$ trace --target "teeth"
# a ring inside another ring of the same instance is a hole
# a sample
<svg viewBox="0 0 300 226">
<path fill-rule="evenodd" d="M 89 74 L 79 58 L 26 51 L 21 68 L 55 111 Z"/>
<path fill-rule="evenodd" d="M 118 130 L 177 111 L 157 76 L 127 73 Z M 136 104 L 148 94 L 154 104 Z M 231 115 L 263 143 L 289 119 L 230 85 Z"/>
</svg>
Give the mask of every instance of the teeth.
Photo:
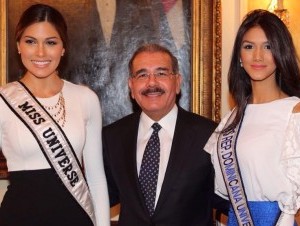
<svg viewBox="0 0 300 226">
<path fill-rule="evenodd" d="M 43 65 L 47 64 L 51 61 L 32 61 L 34 64 Z"/>
</svg>

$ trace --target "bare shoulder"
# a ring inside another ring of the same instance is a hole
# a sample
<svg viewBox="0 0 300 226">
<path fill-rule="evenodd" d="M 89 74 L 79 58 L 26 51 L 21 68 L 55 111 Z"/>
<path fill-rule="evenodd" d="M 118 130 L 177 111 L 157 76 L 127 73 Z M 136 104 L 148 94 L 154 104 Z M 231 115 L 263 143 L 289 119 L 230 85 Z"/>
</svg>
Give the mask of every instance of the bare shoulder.
<svg viewBox="0 0 300 226">
<path fill-rule="evenodd" d="M 299 113 L 300 111 L 300 102 L 296 104 L 293 109 L 293 113 Z"/>
</svg>

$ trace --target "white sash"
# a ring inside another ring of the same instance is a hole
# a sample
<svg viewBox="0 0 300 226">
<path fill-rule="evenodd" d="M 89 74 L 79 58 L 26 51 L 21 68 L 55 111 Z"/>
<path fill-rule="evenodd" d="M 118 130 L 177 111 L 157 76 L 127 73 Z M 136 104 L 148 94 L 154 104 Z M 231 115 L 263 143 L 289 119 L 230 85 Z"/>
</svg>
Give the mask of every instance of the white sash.
<svg viewBox="0 0 300 226">
<path fill-rule="evenodd" d="M 248 205 L 247 198 L 245 193 L 241 176 L 236 155 L 236 143 L 237 137 L 239 133 L 243 117 L 242 115 L 241 119 L 236 128 L 230 130 L 225 132 L 221 132 L 218 141 L 218 158 L 220 163 L 221 169 L 226 186 L 229 197 L 239 225 L 244 226 L 252 226 L 254 225 Z M 236 108 L 230 116 L 224 128 L 230 124 L 233 120 L 236 114 Z"/>
<path fill-rule="evenodd" d="M 88 186 L 85 179 L 79 162 L 71 144 L 61 128 L 30 92 L 22 82 L 11 82 L 0 89 L 0 95 L 4 101 L 14 113 L 25 125 L 30 131 L 37 141 L 43 153 L 51 166 L 55 171 L 65 186 L 72 195 L 85 211 L 91 219 L 94 225 L 96 224 L 93 206 Z"/>
</svg>

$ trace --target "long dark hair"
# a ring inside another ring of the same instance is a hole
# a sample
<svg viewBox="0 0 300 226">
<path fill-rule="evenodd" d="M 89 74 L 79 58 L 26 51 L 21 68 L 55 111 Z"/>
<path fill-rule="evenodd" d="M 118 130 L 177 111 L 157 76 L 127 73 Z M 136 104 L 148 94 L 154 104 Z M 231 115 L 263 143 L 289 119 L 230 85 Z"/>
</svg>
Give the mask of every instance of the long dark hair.
<svg viewBox="0 0 300 226">
<path fill-rule="evenodd" d="M 264 32 L 270 44 L 272 53 L 276 66 L 276 82 L 283 92 L 290 96 L 295 96 L 300 97 L 300 78 L 299 63 L 292 37 L 288 29 L 281 19 L 274 14 L 268 11 L 259 9 L 248 12 L 238 30 L 234 44 L 228 76 L 229 90 L 236 104 L 237 113 L 233 121 L 225 130 L 225 132 L 235 127 L 241 119 L 243 112 L 243 107 L 248 98 L 252 93 L 251 81 L 249 76 L 246 72 L 240 65 L 240 54 L 243 37 L 248 30 L 254 27 L 259 26 Z"/>
</svg>

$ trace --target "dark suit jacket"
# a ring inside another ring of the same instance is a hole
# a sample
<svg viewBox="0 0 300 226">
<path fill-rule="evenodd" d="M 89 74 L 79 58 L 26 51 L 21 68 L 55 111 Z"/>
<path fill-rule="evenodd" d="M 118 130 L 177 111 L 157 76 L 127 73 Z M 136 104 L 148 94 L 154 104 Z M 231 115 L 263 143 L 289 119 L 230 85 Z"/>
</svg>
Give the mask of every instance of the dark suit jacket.
<svg viewBox="0 0 300 226">
<path fill-rule="evenodd" d="M 121 209 L 118 226 L 146 226 L 150 225 L 161 226 L 203 226 L 212 225 L 212 204 L 214 189 L 213 181 L 214 179 L 214 173 L 209 154 L 203 150 L 204 145 L 215 128 L 216 124 L 209 120 L 200 116 L 186 111 L 179 107 L 174 136 L 169 160 L 162 188 L 155 211 L 154 215 L 150 217 L 144 202 L 143 196 L 139 186 L 136 162 L 136 146 L 140 113 L 134 113 L 110 125 L 103 128 L 103 143 L 106 173 L 109 186 L 110 198 L 112 206 L 120 202 L 121 204 Z"/>
</svg>

